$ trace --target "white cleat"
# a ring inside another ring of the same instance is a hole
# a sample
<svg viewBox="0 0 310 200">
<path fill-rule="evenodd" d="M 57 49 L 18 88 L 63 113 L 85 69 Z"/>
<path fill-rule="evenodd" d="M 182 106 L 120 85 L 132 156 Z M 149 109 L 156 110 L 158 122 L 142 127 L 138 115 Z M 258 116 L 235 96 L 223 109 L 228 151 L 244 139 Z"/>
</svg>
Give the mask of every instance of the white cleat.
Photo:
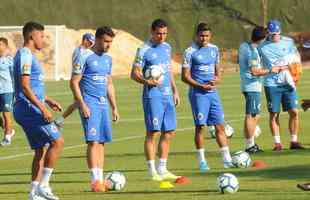
<svg viewBox="0 0 310 200">
<path fill-rule="evenodd" d="M 58 197 L 52 193 L 52 191 L 50 187 L 46 186 L 39 185 L 37 191 L 37 195 L 46 199 L 47 200 L 59 200 L 59 197 Z"/>
<path fill-rule="evenodd" d="M 29 195 L 29 200 L 46 200 L 46 199 L 37 195 L 36 192 L 30 192 Z"/>
<path fill-rule="evenodd" d="M 12 135 L 8 138 L 4 137 L 4 139 L 0 142 L 0 146 L 7 146 L 11 145 L 11 143 L 12 139 L 15 134 L 15 130 L 13 128 L 10 135 Z"/>
</svg>

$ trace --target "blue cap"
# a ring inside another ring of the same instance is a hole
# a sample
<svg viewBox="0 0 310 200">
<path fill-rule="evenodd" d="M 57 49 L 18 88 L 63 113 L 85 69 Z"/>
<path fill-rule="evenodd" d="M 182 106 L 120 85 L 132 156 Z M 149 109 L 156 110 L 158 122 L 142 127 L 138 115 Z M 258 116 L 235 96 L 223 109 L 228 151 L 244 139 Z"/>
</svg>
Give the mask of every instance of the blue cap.
<svg viewBox="0 0 310 200">
<path fill-rule="evenodd" d="M 85 39 L 93 43 L 95 42 L 95 36 L 91 33 L 85 33 L 82 38 L 84 41 Z"/>
<path fill-rule="evenodd" d="M 267 28 L 269 33 L 273 34 L 277 33 L 281 33 L 281 23 L 277 20 L 270 20 L 268 23 Z"/>
</svg>

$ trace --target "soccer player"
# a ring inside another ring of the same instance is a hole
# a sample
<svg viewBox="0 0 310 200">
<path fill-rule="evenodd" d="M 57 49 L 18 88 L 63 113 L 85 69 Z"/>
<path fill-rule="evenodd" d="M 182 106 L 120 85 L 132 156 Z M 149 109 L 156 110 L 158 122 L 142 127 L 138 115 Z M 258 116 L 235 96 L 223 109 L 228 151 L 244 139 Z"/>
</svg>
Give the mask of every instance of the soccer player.
<svg viewBox="0 0 310 200">
<path fill-rule="evenodd" d="M 196 39 L 192 44 L 192 45 L 185 50 L 183 58 L 182 71 L 182 80 L 190 86 L 189 91 L 189 98 L 195 125 L 195 144 L 197 151 L 200 171 L 205 172 L 209 170 L 209 167 L 205 158 L 204 139 L 203 135 L 206 126 L 214 125 L 216 133 L 216 140 L 220 148 L 224 163 L 224 167 L 227 168 L 233 167 L 232 161 L 228 144 L 227 138 L 225 134 L 224 115 L 219 96 L 216 89 L 221 77 L 219 65 L 219 52 L 218 47 L 210 42 L 212 35 L 211 28 L 204 22 L 198 24 L 196 31 Z"/>
<path fill-rule="evenodd" d="M 152 22 L 150 33 L 151 31 L 151 38 L 142 45 L 137 51 L 135 61 L 134 61 L 131 73 L 131 78 L 138 83 L 143 84 L 143 101 L 144 117 L 146 129 L 146 135 L 144 145 L 148 169 L 150 175 L 152 180 L 159 181 L 167 179 L 175 179 L 179 178 L 167 170 L 167 162 L 171 138 L 175 135 L 176 123 L 176 114 L 175 107 L 180 103 L 180 99 L 174 79 L 171 67 L 171 46 L 166 41 L 168 30 L 167 22 L 161 19 L 157 19 Z M 158 65 L 163 73 L 163 80 L 149 79 L 145 79 L 143 75 L 146 69 L 148 69 L 153 65 Z M 156 137 L 160 134 L 160 138 L 158 146 L 159 156 L 159 162 L 156 170 L 155 161 L 157 148 L 156 147 Z"/>
<path fill-rule="evenodd" d="M 3 118 L 4 137 L 0 144 L 2 146 L 10 145 L 11 144 L 11 140 L 15 133 L 14 129 L 12 129 L 12 119 L 11 115 L 13 103 L 13 59 L 11 56 L 7 55 L 8 49 L 8 41 L 6 38 L 0 37 L 0 112 L 2 112 Z"/>
<path fill-rule="evenodd" d="M 254 140 L 255 129 L 258 123 L 261 105 L 261 95 L 263 79 L 263 76 L 270 73 L 270 69 L 264 68 L 263 69 L 260 57 L 258 52 L 257 47 L 261 42 L 263 42 L 267 34 L 264 27 L 257 26 L 253 29 L 251 38 L 251 42 L 243 42 L 240 46 L 238 53 L 238 60 L 240 68 L 240 78 L 241 90 L 245 98 L 246 104 L 245 109 L 244 130 L 245 138 L 245 142 L 246 146 L 245 151 L 249 153 L 256 153 L 262 151 L 259 147 Z"/>
<path fill-rule="evenodd" d="M 64 141 L 55 124 L 52 122 L 53 118 L 52 114 L 45 105 L 46 103 L 53 111 L 61 111 L 61 107 L 60 104 L 45 95 L 45 88 L 43 80 L 43 74 L 41 65 L 34 53 L 42 49 L 44 45 L 44 28 L 41 24 L 34 22 L 28 22 L 23 26 L 24 47 L 18 50 L 14 58 L 14 73 L 15 95 L 16 100 L 13 108 L 13 112 L 15 120 L 23 129 L 27 137 L 29 143 L 31 147 L 35 152 L 32 165 L 32 176 L 31 191 L 29 195 L 29 200 L 40 200 L 45 199 L 54 200 L 58 200 L 59 198 L 53 194 L 49 185 L 49 181 L 53 171 L 55 164 L 58 159 L 63 148 Z"/>
<path fill-rule="evenodd" d="M 282 146 L 280 136 L 280 124 L 279 119 L 280 113 L 280 109 L 281 103 L 284 112 L 288 111 L 289 119 L 288 124 L 291 137 L 290 149 L 305 149 L 300 144 L 297 137 L 299 126 L 299 121 L 297 105 L 297 95 L 296 88 L 292 87 L 290 83 L 285 80 L 281 81 L 283 73 L 280 72 L 288 69 L 288 64 L 285 58 L 293 54 L 296 54 L 297 50 L 292 39 L 287 37 L 281 36 L 281 25 L 279 21 L 275 20 L 270 20 L 267 27 L 269 36 L 263 43 L 258 46 L 259 52 L 262 58 L 263 65 L 268 68 L 277 67 L 280 69 L 279 73 L 271 73 L 265 76 L 264 84 L 266 97 L 268 106 L 269 116 L 269 121 L 270 127 L 274 140 L 274 151 L 282 151 Z"/>
<path fill-rule="evenodd" d="M 112 58 L 107 53 L 111 45 L 115 35 L 111 28 L 106 26 L 98 28 L 96 31 L 94 47 L 85 53 L 80 55 L 81 56 L 74 65 L 72 77 L 70 82 L 70 86 L 76 101 L 79 105 L 81 120 L 84 130 L 84 134 L 87 145 L 87 162 L 91 177 L 91 190 L 94 192 L 105 192 L 107 189 L 104 183 L 103 175 L 104 153 L 104 144 L 112 141 L 112 131 L 109 113 L 109 104 L 112 109 L 112 120 L 116 122 L 119 118 L 119 115 L 116 103 L 115 92 L 111 76 L 112 64 Z"/>
<path fill-rule="evenodd" d="M 81 45 L 76 48 L 73 53 L 72 58 L 72 63 L 78 63 L 78 59 L 80 59 L 82 54 L 86 53 L 87 49 L 89 49 L 94 45 L 95 41 L 95 36 L 91 33 L 86 33 L 82 36 L 82 40 Z M 64 123 L 64 119 L 71 115 L 73 111 L 77 108 L 78 108 L 78 104 L 79 103 L 75 102 L 68 106 L 68 107 L 64 112 L 60 118 L 55 119 L 55 123 L 60 127 L 62 127 Z M 74 66 L 73 67 L 74 69 Z"/>
</svg>

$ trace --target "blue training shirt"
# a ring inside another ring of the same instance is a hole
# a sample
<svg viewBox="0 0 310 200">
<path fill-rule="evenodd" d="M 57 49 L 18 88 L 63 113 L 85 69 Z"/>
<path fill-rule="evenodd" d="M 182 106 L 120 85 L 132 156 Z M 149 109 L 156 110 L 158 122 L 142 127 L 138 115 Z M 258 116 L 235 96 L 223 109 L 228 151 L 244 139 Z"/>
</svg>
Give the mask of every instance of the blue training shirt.
<svg viewBox="0 0 310 200">
<path fill-rule="evenodd" d="M 0 94 L 8 93 L 12 93 L 13 91 L 13 58 L 10 56 L 1 56 L 0 59 Z"/>
<path fill-rule="evenodd" d="M 80 54 L 79 58 L 73 64 L 73 75 L 82 75 L 82 78 L 80 82 L 80 87 L 81 91 L 84 101 L 88 102 L 92 104 L 97 104 L 108 105 L 107 98 L 107 94 L 108 78 L 111 74 L 112 66 L 112 58 L 106 53 L 99 55 L 93 51 L 89 49 Z"/>
<path fill-rule="evenodd" d="M 206 84 L 215 79 L 215 66 L 220 63 L 219 62 L 219 51 L 217 46 L 213 44 L 209 44 L 205 47 L 199 47 L 196 43 L 192 43 L 190 47 L 186 49 L 183 55 L 183 62 L 182 67 L 185 68 L 189 68 L 191 73 L 191 77 L 196 81 L 201 84 Z M 197 94 L 204 94 L 212 92 L 214 92 L 217 90 L 205 90 L 198 88 L 194 88 L 190 87 L 190 92 L 193 92 Z"/>
<path fill-rule="evenodd" d="M 287 64 L 289 63 L 285 60 L 289 55 L 296 54 L 297 50 L 297 49 L 292 39 L 287 37 L 281 36 L 281 40 L 278 42 L 273 42 L 269 39 L 268 39 L 258 46 L 259 53 L 261 56 L 264 67 L 266 67 L 270 69 L 274 66 L 288 65 Z M 266 74 L 264 81 L 264 86 L 279 86 L 287 84 L 288 83 L 280 83 L 277 81 L 279 78 L 279 73 L 272 73 L 267 75 Z"/>
<path fill-rule="evenodd" d="M 172 96 L 171 81 L 171 46 L 166 42 L 158 44 L 155 44 L 150 41 L 146 41 L 140 48 L 138 48 L 133 66 L 134 67 L 140 67 L 143 72 L 151 66 L 154 65 L 158 65 L 163 73 L 163 80 L 161 84 L 157 86 L 150 86 L 144 85 L 143 94 L 143 98 L 161 97 Z"/>
<path fill-rule="evenodd" d="M 30 86 L 32 90 L 38 99 L 42 102 L 44 102 L 45 98 L 45 91 L 43 79 L 43 73 L 41 65 L 37 58 L 32 53 L 30 49 L 26 47 L 22 47 L 24 48 L 19 49 L 16 54 L 14 58 L 14 74 L 15 92 L 15 96 L 16 102 L 23 101 L 30 103 L 30 102 L 24 94 L 22 89 L 21 82 L 21 76 L 26 75 L 30 76 Z"/>
<path fill-rule="evenodd" d="M 252 44 L 248 42 L 245 42 L 240 45 L 238 52 L 238 61 L 240 69 L 240 77 L 241 83 L 240 81 L 241 91 L 244 92 L 261 92 L 262 90 L 263 76 L 255 76 L 251 74 L 251 68 L 254 67 L 258 68 L 262 68 L 261 61 L 257 48 L 252 45 Z"/>
</svg>

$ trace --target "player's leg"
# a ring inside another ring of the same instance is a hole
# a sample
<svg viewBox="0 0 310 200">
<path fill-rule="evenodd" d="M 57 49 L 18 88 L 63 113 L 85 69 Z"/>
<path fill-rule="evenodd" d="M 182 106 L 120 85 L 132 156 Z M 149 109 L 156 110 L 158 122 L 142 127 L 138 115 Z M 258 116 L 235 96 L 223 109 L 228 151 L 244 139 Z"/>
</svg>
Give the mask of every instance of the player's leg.
<svg viewBox="0 0 310 200">
<path fill-rule="evenodd" d="M 3 119 L 4 137 L 1 143 L 2 146 L 9 145 L 11 144 L 11 140 L 15 133 L 15 132 L 12 127 L 13 122 L 12 121 L 12 116 L 11 116 L 13 100 L 13 94 L 11 93 L 4 93 L 6 94 L 1 94 L 1 100 L 0 112 L 3 112 Z"/>
<path fill-rule="evenodd" d="M 260 92 L 244 92 L 244 94 L 246 101 L 246 113 L 244 122 L 244 126 L 245 142 L 246 146 L 245 151 L 249 153 L 255 153 L 260 152 L 262 151 L 256 143 L 255 145 L 255 139 L 254 141 L 255 135 L 255 130 L 258 123 L 260 110 Z"/>
<path fill-rule="evenodd" d="M 144 148 L 148 170 L 149 173 L 152 178 L 152 180 L 159 181 L 161 180 L 161 178 L 158 174 L 155 166 L 156 150 L 157 152 L 156 143 L 156 138 L 160 133 L 161 128 L 162 124 L 162 118 L 164 114 L 164 109 L 161 98 L 144 98 L 143 100 L 144 118 L 146 130 L 146 134 L 144 144 Z"/>
<path fill-rule="evenodd" d="M 265 87 L 265 92 L 267 103 L 268 110 L 269 114 L 269 125 L 274 141 L 274 146 L 273 151 L 281 151 L 282 149 L 282 147 L 280 135 L 280 124 L 279 120 L 280 108 L 282 96 L 282 91 L 277 87 Z"/>
<path fill-rule="evenodd" d="M 164 113 L 162 116 L 162 120 L 163 122 L 161 128 L 161 135 L 158 146 L 159 156 L 159 162 L 157 168 L 158 173 L 164 180 L 166 179 L 170 179 L 174 180 L 178 178 L 179 177 L 175 175 L 168 171 L 167 166 L 168 156 L 169 158 L 170 144 L 172 139 L 175 135 L 176 123 L 176 114 L 174 102 L 172 98 L 168 97 L 164 99 L 163 100 L 164 109 Z"/>
<path fill-rule="evenodd" d="M 31 188 L 29 196 L 31 197 L 35 197 L 36 195 L 36 191 L 42 177 L 42 173 L 44 166 L 44 160 L 46 152 L 46 148 L 43 147 L 35 149 L 35 153 L 33 158 L 32 167 L 31 187 Z"/>
<path fill-rule="evenodd" d="M 283 109 L 284 111 L 288 111 L 289 117 L 288 125 L 290 134 L 291 135 L 290 148 L 291 149 L 304 149 L 304 147 L 302 147 L 298 141 L 299 121 L 299 116 L 297 106 L 297 97 L 296 90 L 290 90 L 286 89 L 284 92 L 282 100 Z"/>
<path fill-rule="evenodd" d="M 210 94 L 209 98 L 211 103 L 210 102 L 210 107 L 209 111 L 207 124 L 209 125 L 213 125 L 215 126 L 216 136 L 216 141 L 218 145 L 220 148 L 220 153 L 221 153 L 224 165 L 224 168 L 229 168 L 234 167 L 230 153 L 227 136 L 226 137 L 225 130 L 225 125 L 224 114 L 221 102 L 219 97 L 217 93 L 212 93 L 214 94 Z"/>
<path fill-rule="evenodd" d="M 209 170 L 210 169 L 208 165 L 207 161 L 205 157 L 204 138 L 204 134 L 206 131 L 206 127 L 207 117 L 209 112 L 210 106 L 210 102 L 208 98 L 206 97 L 195 96 L 194 94 L 190 94 L 189 97 L 193 115 L 195 126 L 195 134 L 194 141 L 197 152 L 197 156 L 199 165 L 199 169 L 201 172 L 205 172 Z"/>
</svg>

